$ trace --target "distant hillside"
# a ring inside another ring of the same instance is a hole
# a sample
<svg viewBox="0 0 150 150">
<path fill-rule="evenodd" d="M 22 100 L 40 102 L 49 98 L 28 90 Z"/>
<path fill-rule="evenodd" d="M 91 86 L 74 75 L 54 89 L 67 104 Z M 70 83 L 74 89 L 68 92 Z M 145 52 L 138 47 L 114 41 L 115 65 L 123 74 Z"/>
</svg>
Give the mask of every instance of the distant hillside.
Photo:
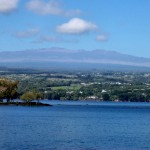
<svg viewBox="0 0 150 150">
<path fill-rule="evenodd" d="M 137 69 L 137 67 L 149 69 L 150 65 L 150 58 L 138 57 L 133 56 L 125 54 L 122 54 L 114 51 L 100 50 L 86 51 L 88 50 L 72 50 L 61 48 L 50 48 L 48 49 L 41 49 L 31 50 L 19 51 L 13 52 L 15 51 L 0 52 L 0 62 L 1 66 L 16 67 L 26 67 L 35 68 L 33 67 L 40 68 L 50 68 L 65 69 L 74 68 L 78 69 L 78 68 L 82 69 L 86 69 L 95 68 L 95 69 L 102 68 L 104 69 L 108 67 L 108 69 L 112 67 L 117 68 L 124 69 L 122 68 L 124 64 L 124 68 L 128 69 L 132 68 L 132 67 Z"/>
</svg>

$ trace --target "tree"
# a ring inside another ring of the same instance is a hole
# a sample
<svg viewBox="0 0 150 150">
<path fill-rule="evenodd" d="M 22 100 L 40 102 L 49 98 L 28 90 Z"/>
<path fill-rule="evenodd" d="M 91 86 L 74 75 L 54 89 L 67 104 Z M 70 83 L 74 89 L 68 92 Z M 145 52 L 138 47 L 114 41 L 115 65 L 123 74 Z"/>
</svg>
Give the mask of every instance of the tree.
<svg viewBox="0 0 150 150">
<path fill-rule="evenodd" d="M 30 91 L 25 93 L 19 98 L 22 100 L 27 101 L 25 102 L 29 103 L 34 100 L 38 100 L 42 98 L 42 95 L 41 94 L 37 92 L 32 92 Z"/>
<path fill-rule="evenodd" d="M 109 94 L 105 93 L 102 95 L 103 100 L 106 101 L 110 100 L 110 98 Z"/>
<path fill-rule="evenodd" d="M 13 99 L 17 97 L 17 86 L 19 82 L 18 81 L 14 81 L 6 79 L 0 79 L 0 99 L 2 99 L 6 98 L 7 99 L 7 103 L 8 102 Z"/>
<path fill-rule="evenodd" d="M 2 102 L 5 97 L 5 94 L 4 93 L 6 89 L 5 87 L 0 87 L 0 101 Z"/>
</svg>

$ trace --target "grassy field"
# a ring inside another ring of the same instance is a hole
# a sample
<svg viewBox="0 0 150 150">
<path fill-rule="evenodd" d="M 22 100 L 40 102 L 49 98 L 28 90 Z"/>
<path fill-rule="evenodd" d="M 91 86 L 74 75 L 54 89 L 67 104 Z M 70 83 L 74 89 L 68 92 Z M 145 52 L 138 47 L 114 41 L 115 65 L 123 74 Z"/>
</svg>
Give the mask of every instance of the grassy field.
<svg viewBox="0 0 150 150">
<path fill-rule="evenodd" d="M 81 85 L 75 85 L 71 86 L 62 86 L 52 87 L 53 90 L 57 90 L 61 89 L 68 90 L 79 90 L 81 87 Z"/>
</svg>

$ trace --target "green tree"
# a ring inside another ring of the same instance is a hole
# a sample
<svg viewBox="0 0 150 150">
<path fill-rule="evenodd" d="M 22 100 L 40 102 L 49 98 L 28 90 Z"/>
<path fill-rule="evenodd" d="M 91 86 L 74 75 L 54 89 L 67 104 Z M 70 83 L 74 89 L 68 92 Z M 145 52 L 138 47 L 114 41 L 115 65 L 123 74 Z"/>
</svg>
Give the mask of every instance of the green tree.
<svg viewBox="0 0 150 150">
<path fill-rule="evenodd" d="M 19 82 L 18 81 L 14 81 L 6 79 L 0 79 L 0 99 L 2 99 L 6 98 L 7 99 L 7 103 L 8 102 L 13 99 L 16 98 L 17 98 L 17 86 Z"/>
<path fill-rule="evenodd" d="M 25 102 L 29 103 L 34 100 L 38 100 L 42 98 L 42 95 L 41 94 L 37 92 L 32 92 L 30 91 L 25 93 L 19 98 L 22 100 L 27 101 Z"/>
<path fill-rule="evenodd" d="M 102 95 L 103 100 L 106 101 L 110 100 L 110 98 L 109 94 L 105 93 Z"/>
</svg>

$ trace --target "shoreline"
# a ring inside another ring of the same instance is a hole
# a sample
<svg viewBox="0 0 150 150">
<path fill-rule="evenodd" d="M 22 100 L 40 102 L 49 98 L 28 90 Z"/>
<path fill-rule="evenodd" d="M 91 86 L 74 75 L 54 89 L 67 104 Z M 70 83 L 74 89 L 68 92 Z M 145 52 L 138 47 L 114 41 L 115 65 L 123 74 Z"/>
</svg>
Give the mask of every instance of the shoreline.
<svg viewBox="0 0 150 150">
<path fill-rule="evenodd" d="M 34 102 L 27 103 L 25 102 L 0 102 L 0 106 L 51 106 L 53 105 L 41 103 L 39 102 L 40 103 Z"/>
</svg>

